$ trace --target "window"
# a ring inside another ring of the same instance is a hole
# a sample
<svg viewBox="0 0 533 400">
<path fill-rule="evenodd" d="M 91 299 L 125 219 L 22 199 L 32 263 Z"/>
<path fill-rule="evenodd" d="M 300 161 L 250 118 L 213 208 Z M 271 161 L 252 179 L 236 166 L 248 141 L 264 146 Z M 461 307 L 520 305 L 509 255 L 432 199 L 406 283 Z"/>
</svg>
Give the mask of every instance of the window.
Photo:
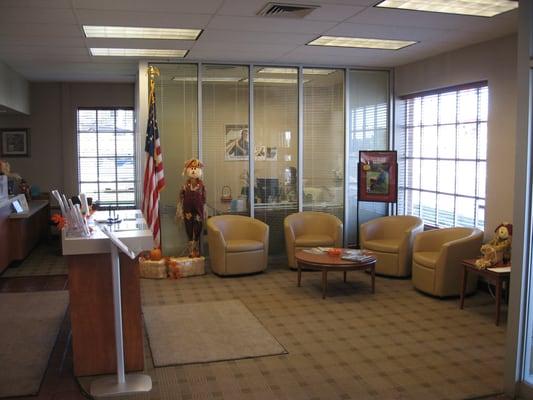
<svg viewBox="0 0 533 400">
<path fill-rule="evenodd" d="M 80 193 L 85 193 L 95 201 L 99 201 L 101 205 L 124 208 L 135 207 L 135 147 L 133 109 L 121 108 L 112 109 L 78 109 L 77 118 L 78 158 L 78 180 Z"/>
<path fill-rule="evenodd" d="M 399 205 L 399 210 L 406 214 L 421 216 L 426 225 L 438 227 L 462 226 L 483 228 L 484 224 L 488 98 L 488 87 L 486 82 L 472 84 L 404 97 L 405 124 L 404 137 L 400 137 L 400 149 L 404 156 L 402 160 L 400 182 L 400 189 L 403 196 Z"/>
</svg>

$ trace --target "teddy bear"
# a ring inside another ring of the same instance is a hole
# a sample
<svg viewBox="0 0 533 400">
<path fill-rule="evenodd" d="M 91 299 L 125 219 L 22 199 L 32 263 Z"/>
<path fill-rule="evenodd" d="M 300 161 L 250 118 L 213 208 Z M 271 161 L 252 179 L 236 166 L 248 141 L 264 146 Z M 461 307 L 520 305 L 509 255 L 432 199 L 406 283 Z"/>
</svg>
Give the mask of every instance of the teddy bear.
<svg viewBox="0 0 533 400">
<path fill-rule="evenodd" d="M 512 224 L 506 222 L 502 222 L 495 230 L 495 236 L 489 243 L 489 245 L 493 246 L 497 253 L 497 262 L 502 262 L 506 264 L 510 261 L 511 251 Z"/>
<path fill-rule="evenodd" d="M 497 263 L 497 256 L 495 248 L 488 244 L 484 244 L 486 245 L 482 245 L 480 250 L 483 256 L 475 261 L 475 266 L 479 269 L 485 269 L 494 265 Z"/>
<path fill-rule="evenodd" d="M 184 221 L 186 231 L 189 241 L 188 248 L 189 258 L 200 257 L 199 242 L 206 213 L 205 211 L 206 195 L 205 185 L 202 180 L 203 172 L 203 163 L 199 160 L 195 158 L 185 161 L 184 169 L 182 175 L 186 176 L 187 180 L 181 189 L 177 204 L 176 219 L 180 219 Z"/>
<path fill-rule="evenodd" d="M 482 245 L 481 250 L 483 257 L 475 261 L 475 263 L 478 268 L 483 269 L 497 264 L 501 262 L 505 264 L 509 263 L 510 259 L 511 251 L 512 224 L 504 222 L 495 229 L 495 236 L 489 243 Z"/>
<path fill-rule="evenodd" d="M 9 162 L 5 160 L 0 160 L 0 175 L 5 175 L 9 177 L 17 180 L 21 180 L 22 179 L 20 175 L 11 171 L 11 167 Z"/>
</svg>

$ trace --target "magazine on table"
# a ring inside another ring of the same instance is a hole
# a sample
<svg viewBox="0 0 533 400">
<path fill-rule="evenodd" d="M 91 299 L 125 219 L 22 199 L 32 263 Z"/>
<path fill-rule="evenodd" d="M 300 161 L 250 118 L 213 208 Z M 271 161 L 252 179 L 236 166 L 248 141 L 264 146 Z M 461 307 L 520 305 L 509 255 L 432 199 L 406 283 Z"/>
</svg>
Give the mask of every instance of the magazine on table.
<svg viewBox="0 0 533 400">
<path fill-rule="evenodd" d="M 363 262 L 368 261 L 373 259 L 373 257 L 368 251 L 356 249 L 344 249 L 342 253 L 340 254 L 340 258 L 344 260 L 358 262 Z M 323 254 L 327 253 L 333 248 L 327 247 L 316 247 L 312 248 L 304 249 L 303 252 L 314 254 Z"/>
</svg>

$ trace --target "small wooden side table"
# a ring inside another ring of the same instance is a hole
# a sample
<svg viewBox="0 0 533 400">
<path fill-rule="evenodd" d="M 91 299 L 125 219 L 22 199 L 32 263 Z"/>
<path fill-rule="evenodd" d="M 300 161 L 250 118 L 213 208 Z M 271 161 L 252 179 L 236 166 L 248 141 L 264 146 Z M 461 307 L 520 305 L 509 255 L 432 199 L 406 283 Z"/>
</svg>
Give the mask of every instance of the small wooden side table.
<svg viewBox="0 0 533 400">
<path fill-rule="evenodd" d="M 500 318 L 500 309 L 502 293 L 502 288 L 503 282 L 507 282 L 507 287 L 509 287 L 511 263 L 507 265 L 499 264 L 487 269 L 478 269 L 475 265 L 475 259 L 467 259 L 462 261 L 463 270 L 461 291 L 460 298 L 460 309 L 463 309 L 464 305 L 464 300 L 468 273 L 475 273 L 487 279 L 491 283 L 495 284 L 496 291 L 495 295 L 496 299 L 496 319 L 495 323 L 498 327 Z"/>
</svg>

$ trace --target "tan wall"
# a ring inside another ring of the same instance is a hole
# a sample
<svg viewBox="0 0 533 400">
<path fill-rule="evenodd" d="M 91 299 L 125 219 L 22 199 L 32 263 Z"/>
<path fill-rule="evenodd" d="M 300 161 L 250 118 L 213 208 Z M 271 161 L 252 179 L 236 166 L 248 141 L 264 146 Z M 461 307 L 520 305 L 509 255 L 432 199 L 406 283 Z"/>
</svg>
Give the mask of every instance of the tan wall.
<svg viewBox="0 0 533 400">
<path fill-rule="evenodd" d="M 134 84 L 86 83 L 32 83 L 30 88 L 31 92 L 31 115 L 12 115 L 0 116 L 0 127 L 9 128 L 30 128 L 31 141 L 30 157 L 6 158 L 10 163 L 13 171 L 20 173 L 30 184 L 39 186 L 43 192 L 56 188 L 62 190 L 69 194 L 77 194 L 77 179 L 76 112 L 78 107 L 110 107 L 114 106 L 133 107 L 134 103 Z"/>
<path fill-rule="evenodd" d="M 29 83 L 19 74 L 0 61 L 0 105 L 21 113 L 26 114 L 30 114 L 30 104 Z"/>
<path fill-rule="evenodd" d="M 414 63 L 395 68 L 395 94 L 398 96 L 432 89 L 484 80 L 488 80 L 489 92 L 488 139 L 487 150 L 487 175 L 485 221 L 485 230 L 488 237 L 492 236 L 492 230 L 502 221 L 513 221 L 513 202 L 516 117 L 517 104 L 516 67 L 517 37 L 513 35 L 442 54 Z"/>
</svg>

